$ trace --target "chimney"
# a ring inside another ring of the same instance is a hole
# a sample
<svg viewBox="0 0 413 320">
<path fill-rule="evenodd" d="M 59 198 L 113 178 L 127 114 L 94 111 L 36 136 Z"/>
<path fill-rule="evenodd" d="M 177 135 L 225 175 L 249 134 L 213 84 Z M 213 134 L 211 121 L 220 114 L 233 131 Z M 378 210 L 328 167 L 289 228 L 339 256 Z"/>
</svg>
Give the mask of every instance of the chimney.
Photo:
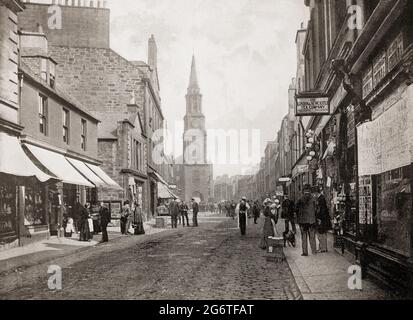
<svg viewBox="0 0 413 320">
<path fill-rule="evenodd" d="M 155 40 L 154 35 L 152 34 L 148 41 L 148 64 L 151 68 L 153 70 L 157 69 L 157 46 Z"/>
</svg>

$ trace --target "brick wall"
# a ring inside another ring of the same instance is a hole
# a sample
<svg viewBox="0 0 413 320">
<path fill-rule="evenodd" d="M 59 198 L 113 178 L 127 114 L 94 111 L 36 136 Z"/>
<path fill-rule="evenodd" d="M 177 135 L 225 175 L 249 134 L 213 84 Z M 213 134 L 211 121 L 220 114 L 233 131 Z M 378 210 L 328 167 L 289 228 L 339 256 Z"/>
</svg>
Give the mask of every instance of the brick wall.
<svg viewBox="0 0 413 320">
<path fill-rule="evenodd" d="M 64 5 L 60 5 L 62 16 L 62 29 L 49 29 L 49 21 L 53 13 L 47 13 L 50 5 L 44 4 L 32 4 L 25 2 L 26 9 L 21 13 L 19 13 L 19 26 L 22 30 L 35 32 L 38 31 L 38 24 L 41 25 L 49 41 L 50 45 L 63 46 L 84 47 L 109 48 L 110 24 L 110 10 L 105 8 L 88 7 L 84 7 Z"/>
</svg>

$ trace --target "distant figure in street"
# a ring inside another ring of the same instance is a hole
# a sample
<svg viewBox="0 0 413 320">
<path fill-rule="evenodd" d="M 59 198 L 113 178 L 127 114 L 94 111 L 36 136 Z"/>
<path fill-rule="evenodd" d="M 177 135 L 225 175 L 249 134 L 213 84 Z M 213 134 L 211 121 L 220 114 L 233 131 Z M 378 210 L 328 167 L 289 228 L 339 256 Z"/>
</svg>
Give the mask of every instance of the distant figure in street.
<svg viewBox="0 0 413 320">
<path fill-rule="evenodd" d="M 77 210 L 79 213 L 79 234 L 80 232 L 79 240 L 82 241 L 91 241 L 92 237 L 90 230 L 89 223 L 89 213 L 87 209 L 79 203 L 77 203 Z"/>
<path fill-rule="evenodd" d="M 124 235 L 128 235 L 129 233 L 129 224 L 130 208 L 129 201 L 127 200 L 125 200 L 121 212 L 120 224 L 121 232 Z"/>
<path fill-rule="evenodd" d="M 238 216 L 238 223 L 240 230 L 242 236 L 246 235 L 246 228 L 248 219 L 247 215 L 250 208 L 249 203 L 248 205 L 246 197 L 243 197 L 240 202 L 236 207 L 235 211 Z"/>
<path fill-rule="evenodd" d="M 294 216 L 294 201 L 290 200 L 288 195 L 285 195 L 284 199 L 282 203 L 282 209 L 281 218 L 286 220 L 285 221 L 285 233 L 288 233 L 290 229 L 290 225 L 291 223 L 293 233 L 296 234 L 296 228 Z"/>
<path fill-rule="evenodd" d="M 327 235 L 328 231 L 332 229 L 332 225 L 326 200 L 324 195 L 322 189 L 319 189 L 316 193 L 316 210 L 317 228 L 317 232 L 319 243 L 319 248 L 318 252 L 323 253 L 328 252 L 327 239 Z"/>
<path fill-rule="evenodd" d="M 198 227 L 198 220 L 199 206 L 197 202 L 196 202 L 194 198 L 190 201 L 192 202 L 193 218 L 193 227 Z"/>
<path fill-rule="evenodd" d="M 234 201 L 235 200 L 232 200 L 230 206 L 230 215 L 234 221 L 235 218 L 236 212 L 236 206 L 237 206 Z"/>
<path fill-rule="evenodd" d="M 259 206 L 258 201 L 255 201 L 252 208 L 252 211 L 254 219 L 254 224 L 257 224 L 257 220 L 259 219 L 260 215 L 260 210 Z"/>
<path fill-rule="evenodd" d="M 179 206 L 177 200 L 172 200 L 169 208 L 171 217 L 171 222 L 172 228 L 177 228 L 178 217 L 180 213 L 179 210 Z"/>
<path fill-rule="evenodd" d="M 264 202 L 264 206 L 263 213 L 265 218 L 264 223 L 263 230 L 263 234 L 260 246 L 261 249 L 266 250 L 268 246 L 268 237 L 274 237 L 276 234 L 276 229 L 277 219 L 273 212 L 275 212 L 270 207 L 274 205 L 268 197 Z"/>
<path fill-rule="evenodd" d="M 297 203 L 296 209 L 297 213 L 297 219 L 300 226 L 301 233 L 302 239 L 302 256 L 308 256 L 308 240 L 310 244 L 312 254 L 317 254 L 316 245 L 316 237 L 315 239 L 316 226 L 315 205 L 314 200 L 311 194 L 311 190 L 309 185 L 304 186 L 304 195 Z"/>
<path fill-rule="evenodd" d="M 145 232 L 143 222 L 142 210 L 140 204 L 137 202 L 135 202 L 135 207 L 133 215 L 133 219 L 134 235 L 141 235 L 145 234 Z"/>
<path fill-rule="evenodd" d="M 109 241 L 107 229 L 108 224 L 111 222 L 111 216 L 109 210 L 102 201 L 99 206 L 100 206 L 99 209 L 100 221 L 102 233 L 102 238 L 101 243 L 105 243 Z"/>
<path fill-rule="evenodd" d="M 183 201 L 182 201 L 179 207 L 180 214 L 182 218 L 183 226 L 184 228 L 185 226 L 185 218 L 186 220 L 186 225 L 189 227 L 188 211 L 189 209 L 187 204 Z"/>
</svg>

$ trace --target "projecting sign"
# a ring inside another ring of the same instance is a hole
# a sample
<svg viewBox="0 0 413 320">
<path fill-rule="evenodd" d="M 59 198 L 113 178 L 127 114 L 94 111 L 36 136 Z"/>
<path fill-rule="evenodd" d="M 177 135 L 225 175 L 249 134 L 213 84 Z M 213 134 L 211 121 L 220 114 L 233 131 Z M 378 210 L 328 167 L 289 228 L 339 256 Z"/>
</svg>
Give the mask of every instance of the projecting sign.
<svg viewBox="0 0 413 320">
<path fill-rule="evenodd" d="M 296 96 L 296 108 L 295 112 L 296 116 L 304 116 L 325 115 L 330 115 L 330 104 L 329 98 L 321 95 L 317 95 L 313 94 L 301 94 Z"/>
</svg>

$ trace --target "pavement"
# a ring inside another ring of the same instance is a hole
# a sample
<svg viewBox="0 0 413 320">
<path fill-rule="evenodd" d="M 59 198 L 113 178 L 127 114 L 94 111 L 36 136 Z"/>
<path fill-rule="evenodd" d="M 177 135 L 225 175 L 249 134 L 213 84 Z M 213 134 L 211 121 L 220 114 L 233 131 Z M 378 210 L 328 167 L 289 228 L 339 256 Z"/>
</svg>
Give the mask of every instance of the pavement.
<svg viewBox="0 0 413 320">
<path fill-rule="evenodd" d="M 356 263 L 344 255 L 341 254 L 333 248 L 333 234 L 328 234 L 328 252 L 312 255 L 309 247 L 309 257 L 301 256 L 302 252 L 301 247 L 301 235 L 297 224 L 296 244 L 296 248 L 289 246 L 283 250 L 286 258 L 304 300 L 389 300 L 397 298 L 389 292 L 367 279 L 362 279 L 362 290 L 353 290 L 349 289 L 348 282 L 351 275 L 348 268 L 356 264 Z M 280 221 L 277 225 L 279 232 L 282 232 L 284 227 L 284 221 Z"/>
</svg>

